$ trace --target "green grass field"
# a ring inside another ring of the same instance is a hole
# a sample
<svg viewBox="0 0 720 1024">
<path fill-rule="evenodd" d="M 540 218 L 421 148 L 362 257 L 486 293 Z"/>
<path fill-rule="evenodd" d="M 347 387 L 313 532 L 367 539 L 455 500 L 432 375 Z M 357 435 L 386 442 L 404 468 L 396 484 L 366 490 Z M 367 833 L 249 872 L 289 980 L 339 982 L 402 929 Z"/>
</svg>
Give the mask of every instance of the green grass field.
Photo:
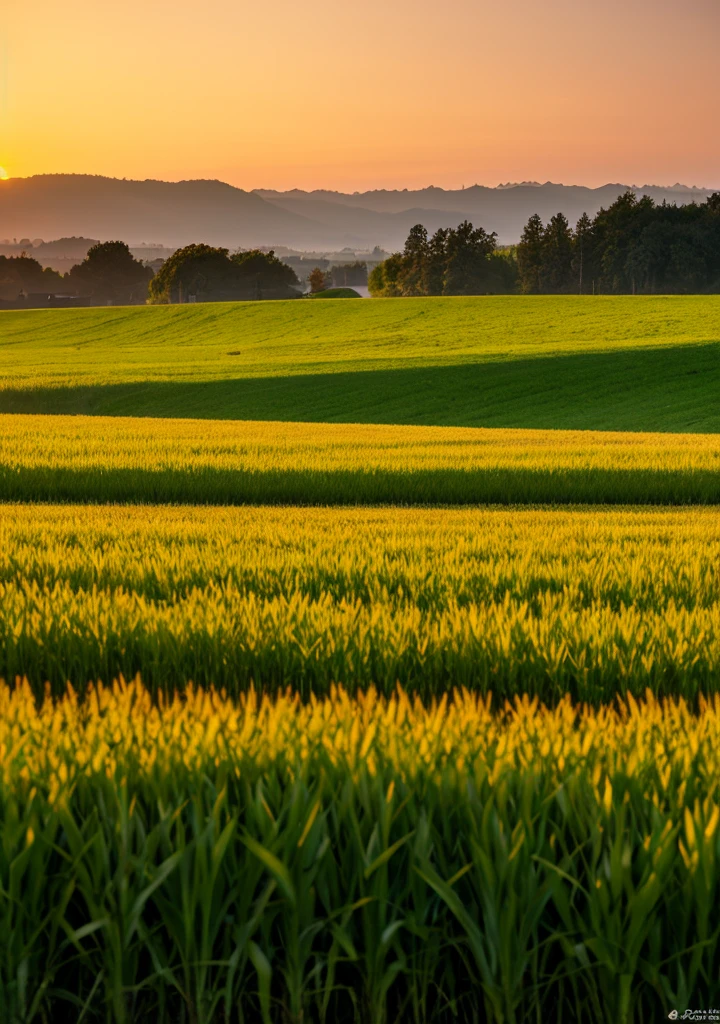
<svg viewBox="0 0 720 1024">
<path fill-rule="evenodd" d="M 0 313 L 0 412 L 75 413 L 152 416 L 553 428 L 720 432 L 720 296 L 695 297 L 491 297 L 378 300 L 348 303 L 278 302 L 15 312 Z"/>
<path fill-rule="evenodd" d="M 544 1021 L 639 1024 L 720 999 L 720 930 L 713 918 L 720 882 L 720 298 L 507 298 L 260 303 L 0 313 L 0 1024 L 524 1024 Z"/>
</svg>

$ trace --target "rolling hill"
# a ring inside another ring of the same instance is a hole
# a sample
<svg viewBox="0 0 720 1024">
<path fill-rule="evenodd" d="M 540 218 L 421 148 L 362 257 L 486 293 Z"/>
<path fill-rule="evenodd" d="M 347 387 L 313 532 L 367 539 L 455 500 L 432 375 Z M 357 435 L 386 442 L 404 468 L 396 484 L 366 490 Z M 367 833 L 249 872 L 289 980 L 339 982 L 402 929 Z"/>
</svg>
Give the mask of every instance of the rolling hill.
<svg viewBox="0 0 720 1024">
<path fill-rule="evenodd" d="M 300 301 L 35 311 L 0 313 L 0 411 L 328 422 L 694 432 L 720 432 L 720 297 L 513 297 Z"/>
</svg>

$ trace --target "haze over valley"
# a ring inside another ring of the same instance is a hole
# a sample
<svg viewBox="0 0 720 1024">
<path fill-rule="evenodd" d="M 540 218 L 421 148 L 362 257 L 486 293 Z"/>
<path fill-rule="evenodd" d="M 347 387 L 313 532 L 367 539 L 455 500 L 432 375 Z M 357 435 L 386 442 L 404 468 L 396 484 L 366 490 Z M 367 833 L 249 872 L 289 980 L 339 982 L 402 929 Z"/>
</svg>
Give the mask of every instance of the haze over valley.
<svg viewBox="0 0 720 1024">
<path fill-rule="evenodd" d="M 599 188 L 551 183 L 506 184 L 495 188 L 475 185 L 462 189 L 374 190 L 365 192 L 245 190 L 214 180 L 167 182 L 152 180 L 137 181 L 89 175 L 50 174 L 0 181 L 0 240 L 49 239 L 77 236 L 99 240 L 122 239 L 134 245 L 151 241 L 173 249 L 197 241 L 224 247 L 283 246 L 298 250 L 371 249 L 376 245 L 390 252 L 401 248 L 411 227 L 420 222 L 431 232 L 468 220 L 497 235 L 499 245 L 517 243 L 530 216 L 537 213 L 545 221 L 561 211 L 573 225 L 584 212 L 593 217 L 602 207 L 607 208 L 628 188 L 659 203 L 704 203 L 714 190 L 678 184 L 669 186 L 609 183 Z"/>
</svg>

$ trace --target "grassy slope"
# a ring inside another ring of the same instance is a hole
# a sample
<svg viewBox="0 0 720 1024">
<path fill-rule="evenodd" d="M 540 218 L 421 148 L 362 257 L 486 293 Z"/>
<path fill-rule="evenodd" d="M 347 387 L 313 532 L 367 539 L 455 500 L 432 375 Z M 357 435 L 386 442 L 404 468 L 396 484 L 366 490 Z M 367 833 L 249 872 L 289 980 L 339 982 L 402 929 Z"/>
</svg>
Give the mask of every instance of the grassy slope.
<svg viewBox="0 0 720 1024">
<path fill-rule="evenodd" d="M 374 422 L 720 432 L 720 296 L 611 298 L 533 297 L 377 300 L 355 303 L 280 302 L 0 313 L 0 411 L 49 412 L 351 422 Z"/>
</svg>

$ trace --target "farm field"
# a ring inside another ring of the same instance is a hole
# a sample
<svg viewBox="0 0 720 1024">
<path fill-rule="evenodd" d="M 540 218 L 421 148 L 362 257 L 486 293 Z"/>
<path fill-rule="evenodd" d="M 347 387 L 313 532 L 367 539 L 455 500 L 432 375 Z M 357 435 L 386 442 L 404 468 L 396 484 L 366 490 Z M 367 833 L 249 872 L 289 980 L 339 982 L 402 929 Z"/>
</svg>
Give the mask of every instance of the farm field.
<svg viewBox="0 0 720 1024">
<path fill-rule="evenodd" d="M 0 412 L 79 413 L 118 415 L 544 428 L 711 432 L 720 431 L 720 297 L 536 297 L 513 296 L 385 300 L 366 302 L 271 302 L 37 311 L 0 313 Z"/>
<path fill-rule="evenodd" d="M 720 884 L 720 298 L 498 298 L 249 303 L 0 314 L 0 1020 L 23 1024 L 533 1024 L 539 1021 L 644 1024 L 676 1007 L 717 1005 L 720 995 L 720 932 L 712 916 Z"/>
<path fill-rule="evenodd" d="M 197 685 L 221 687 L 234 696 L 254 685 L 271 693 L 290 687 L 304 697 L 328 693 L 335 682 L 352 691 L 374 685 L 389 696 L 399 680 L 407 691 L 429 701 L 460 685 L 502 701 L 527 692 L 552 705 L 565 695 L 597 704 L 628 692 L 696 697 L 720 690 L 720 510 L 577 509 L 537 510 L 286 509 L 268 508 L 217 509 L 142 507 L 13 506 L 5 508 L 0 529 L 0 679 L 26 675 L 39 697 L 47 680 L 59 695 L 69 680 L 79 692 L 90 681 L 140 675 L 152 692 L 170 694 L 192 679 Z"/>
<path fill-rule="evenodd" d="M 74 1019 L 81 1008 L 97 1019 L 177 1021 L 407 1021 L 652 1020 L 697 991 L 714 1004 L 718 1001 L 718 937 L 713 912 L 718 883 L 720 704 L 716 698 L 692 714 L 682 701 L 626 703 L 596 711 L 564 702 L 551 710 L 524 698 L 496 713 L 467 692 L 421 705 L 400 692 L 386 701 L 371 692 L 354 700 L 341 690 L 306 703 L 290 695 L 273 700 L 251 693 L 237 702 L 202 688 L 160 705 L 135 684 L 95 689 L 84 704 L 73 695 L 37 706 L 29 689 L 0 687 L 0 735 L 4 822 L 0 869 L 6 899 L 0 904 L 5 942 L 1 992 L 3 1019 Z"/>
<path fill-rule="evenodd" d="M 0 499 L 34 501 L 329 504 L 622 503 L 698 504 L 720 502 L 720 435 L 499 430 L 392 426 L 312 424 L 4 415 L 0 417 Z"/>
</svg>

